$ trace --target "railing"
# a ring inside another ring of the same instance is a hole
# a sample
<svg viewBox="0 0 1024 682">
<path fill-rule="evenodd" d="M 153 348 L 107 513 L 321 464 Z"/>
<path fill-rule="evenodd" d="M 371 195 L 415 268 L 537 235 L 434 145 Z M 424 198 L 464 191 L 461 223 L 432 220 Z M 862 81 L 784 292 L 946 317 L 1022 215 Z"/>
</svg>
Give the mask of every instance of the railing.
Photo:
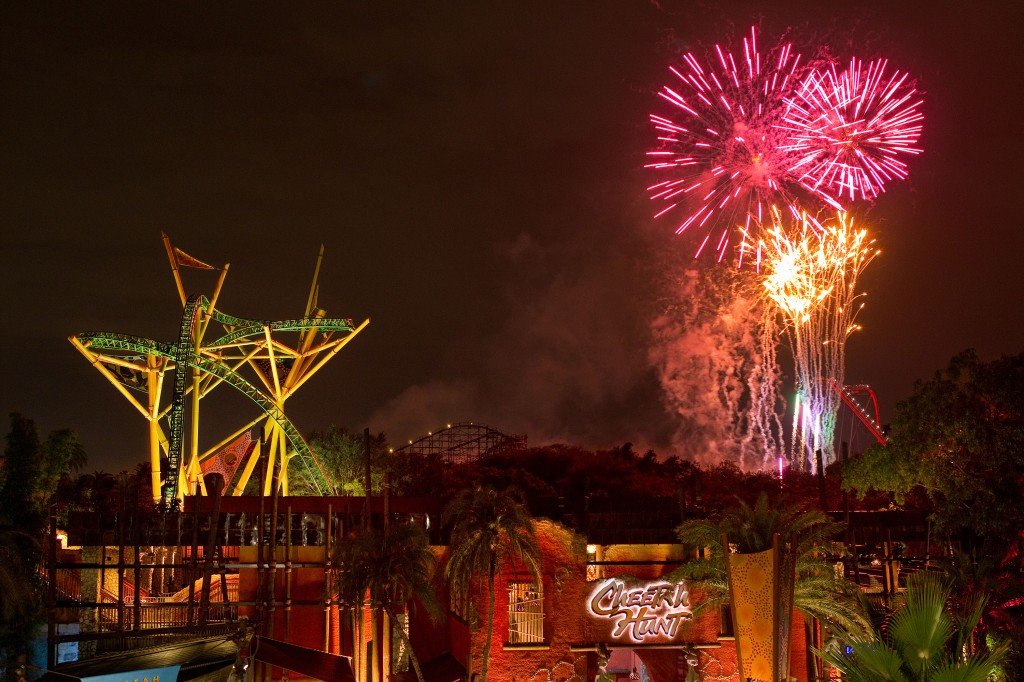
<svg viewBox="0 0 1024 682">
<path fill-rule="evenodd" d="M 81 601 L 81 574 L 79 570 L 64 568 L 59 568 L 55 570 L 56 576 L 56 586 L 57 598 L 61 600 Z"/>
<path fill-rule="evenodd" d="M 189 624 L 189 605 L 178 602 L 141 603 L 139 610 L 139 622 L 138 629 L 147 629 L 185 626 Z M 122 614 L 123 620 L 120 627 L 118 609 L 116 605 L 105 605 L 97 607 L 99 614 L 98 622 L 100 631 L 113 631 L 135 629 L 135 608 L 131 605 L 125 603 Z M 237 621 L 238 610 L 236 605 L 217 603 L 210 603 L 207 619 L 208 624 Z M 196 602 L 191 608 L 192 617 L 191 622 L 195 624 L 200 622 L 201 608 Z"/>
</svg>

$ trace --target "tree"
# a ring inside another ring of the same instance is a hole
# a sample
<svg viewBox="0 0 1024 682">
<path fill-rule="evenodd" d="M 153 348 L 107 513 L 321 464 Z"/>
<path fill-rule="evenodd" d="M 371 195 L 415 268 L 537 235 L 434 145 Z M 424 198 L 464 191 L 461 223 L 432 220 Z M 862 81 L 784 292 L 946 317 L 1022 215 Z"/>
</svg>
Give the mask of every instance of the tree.
<svg viewBox="0 0 1024 682">
<path fill-rule="evenodd" d="M 118 511 L 120 506 L 116 497 L 118 489 L 118 481 L 114 475 L 102 470 L 96 471 L 78 476 L 75 480 L 73 489 L 69 491 L 70 499 L 75 506 L 85 511 L 104 512 L 113 512 Z"/>
<path fill-rule="evenodd" d="M 795 535 L 796 580 L 794 590 L 794 608 L 806 617 L 815 618 L 828 625 L 833 631 L 843 635 L 866 635 L 870 630 L 870 624 L 860 599 L 860 591 L 857 586 L 837 575 L 833 565 L 827 558 L 833 551 L 833 539 L 844 525 L 833 522 L 823 513 L 817 510 L 802 511 L 794 506 L 770 507 L 767 494 L 761 493 L 752 507 L 737 498 L 737 505 L 726 510 L 720 517 L 686 521 L 678 527 L 677 534 L 682 544 L 694 547 L 710 549 L 710 556 L 685 564 L 676 572 L 679 577 L 698 583 L 708 591 L 708 599 L 700 608 L 717 608 L 728 602 L 729 597 L 724 549 L 720 543 L 723 532 L 740 552 L 759 552 L 772 548 L 772 536 L 777 532 L 784 541 Z"/>
<path fill-rule="evenodd" d="M 1024 642 L 1020 636 L 1019 615 L 1022 591 L 1019 578 L 1024 571 L 1024 508 L 1019 501 L 1024 493 L 1024 352 L 983 363 L 973 350 L 966 350 L 951 359 L 946 369 L 936 373 L 931 380 L 916 382 L 912 396 L 898 404 L 886 447 L 875 446 L 843 467 L 843 486 L 862 496 L 873 490 L 887 492 L 900 505 L 912 496 L 926 497 L 936 533 L 954 540 L 960 550 L 954 550 L 947 567 L 953 569 L 952 578 L 964 580 L 960 588 L 989 593 L 991 602 L 981 627 L 986 636 L 996 630 L 1014 640 L 1013 658 L 1017 667 L 1024 667 Z"/>
<path fill-rule="evenodd" d="M 73 430 L 52 431 L 45 442 L 41 442 L 35 423 L 21 414 L 11 413 L 10 430 L 7 435 L 0 484 L 0 589 L 3 594 L 0 598 L 0 650 L 10 661 L 27 650 L 36 625 L 42 616 L 39 571 L 43 557 L 43 546 L 49 505 L 56 491 L 58 481 L 74 467 L 81 467 L 87 458 Z M 0 662 L 10 678 L 14 666 Z"/>
<path fill-rule="evenodd" d="M 365 442 L 363 434 L 353 434 L 344 428 L 333 426 L 325 431 L 310 433 L 309 444 L 315 453 L 329 482 L 340 495 L 365 496 Z M 379 490 L 382 484 L 388 457 L 388 444 L 384 434 L 380 433 L 370 438 L 371 472 L 371 486 Z M 294 495 L 316 495 L 313 485 L 304 469 L 294 465 L 289 471 L 289 494 Z"/>
<path fill-rule="evenodd" d="M 982 596 L 986 599 L 980 622 L 974 633 L 973 647 L 981 647 L 986 641 L 1006 642 L 1009 646 L 1003 665 L 1007 679 L 1020 679 L 1024 669 L 1024 641 L 1021 636 L 1024 631 L 1024 615 L 1020 606 L 1024 603 L 1024 577 L 1020 569 L 1020 558 L 1012 552 L 1001 560 L 960 551 L 954 548 L 949 556 L 938 558 L 935 563 L 942 568 L 951 591 L 949 604 L 963 612 L 969 611 L 970 605 Z"/>
<path fill-rule="evenodd" d="M 442 523 L 451 525 L 451 552 L 445 567 L 445 577 L 453 591 L 458 591 L 468 602 L 474 577 L 488 593 L 487 632 L 481 667 L 481 682 L 486 682 L 488 664 L 493 636 L 495 601 L 495 577 L 504 571 L 506 564 L 522 564 L 532 574 L 537 583 L 541 583 L 541 552 L 534 530 L 533 522 L 519 489 L 510 487 L 500 492 L 489 486 L 477 486 L 464 490 L 445 508 Z"/>
<path fill-rule="evenodd" d="M 967 350 L 954 357 L 947 368 L 926 382 L 918 381 L 910 398 L 899 403 L 890 429 L 888 445 L 871 447 L 860 457 L 851 459 L 843 469 L 844 487 L 861 495 L 871 490 L 888 491 L 900 505 L 912 491 L 923 490 L 932 503 L 936 531 L 957 535 L 970 549 L 977 548 L 988 556 L 1003 557 L 1024 526 L 1024 506 L 1018 504 L 1024 490 L 1024 353 L 982 363 L 973 350 Z"/>
<path fill-rule="evenodd" d="M 907 590 L 900 598 L 884 629 L 850 642 L 848 648 L 815 650 L 815 654 L 839 670 L 851 682 L 986 682 L 999 672 L 997 668 L 1005 652 L 1004 648 L 980 649 L 972 644 L 973 636 L 985 607 L 985 597 L 979 594 L 965 610 L 950 611 L 947 607 L 952 596 L 948 584 L 937 574 L 921 571 L 908 577 Z"/>
<path fill-rule="evenodd" d="M 5 650 L 9 655 L 22 652 L 28 643 L 33 622 L 38 618 L 40 605 L 37 573 L 42 557 L 41 544 L 45 527 L 45 515 L 39 492 L 42 462 L 40 441 L 34 422 L 18 414 L 10 414 L 11 428 L 7 436 L 2 484 L 0 488 L 0 526 L 3 530 L 2 539 L 2 561 L 5 565 L 4 578 L 18 590 L 9 602 L 5 599 L 5 614 L 0 642 L 0 650 Z"/>
<path fill-rule="evenodd" d="M 72 472 L 81 470 L 87 463 L 88 456 L 75 431 L 68 429 L 61 429 L 50 432 L 42 448 L 43 457 L 40 469 L 40 479 L 38 485 L 41 491 L 47 495 L 52 495 L 57 489 L 58 483 Z"/>
<path fill-rule="evenodd" d="M 338 568 L 335 573 L 335 587 L 343 602 L 354 608 L 361 606 L 368 595 L 372 610 L 382 609 L 395 623 L 398 610 L 406 608 L 415 599 L 424 607 L 434 620 L 440 618 L 441 612 L 432 580 L 435 564 L 426 532 L 418 525 L 411 523 L 396 523 L 383 530 L 360 528 L 337 545 L 332 561 Z M 420 682 L 425 681 L 417 658 L 404 628 L 399 627 L 398 631 L 409 652 L 413 667 Z"/>
<path fill-rule="evenodd" d="M 3 625 L 3 641 L 7 641 L 8 627 L 17 628 L 19 624 L 33 617 L 38 606 L 36 600 L 35 585 L 32 574 L 26 574 L 23 558 L 25 544 L 35 545 L 35 539 L 11 525 L 0 525 L 0 621 Z"/>
</svg>

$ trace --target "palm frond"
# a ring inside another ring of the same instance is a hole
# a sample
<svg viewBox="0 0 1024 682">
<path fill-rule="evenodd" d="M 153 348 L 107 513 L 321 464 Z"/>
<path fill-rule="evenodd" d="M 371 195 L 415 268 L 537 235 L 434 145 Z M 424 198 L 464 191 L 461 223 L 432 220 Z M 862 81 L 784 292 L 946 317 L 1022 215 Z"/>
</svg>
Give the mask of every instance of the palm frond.
<svg viewBox="0 0 1024 682">
<path fill-rule="evenodd" d="M 953 625 L 945 609 L 949 591 L 940 576 L 921 572 L 911 576 L 901 605 L 892 617 L 889 626 L 889 636 L 895 647 L 900 650 L 913 674 L 918 678 L 923 678 L 927 671 L 948 662 L 947 643 L 953 633 Z"/>
<path fill-rule="evenodd" d="M 934 670 L 929 677 L 929 682 L 987 682 L 993 678 L 993 674 L 997 671 L 999 659 L 991 656 L 987 656 L 982 658 L 974 659 L 964 662 L 951 663 L 943 665 Z"/>
<path fill-rule="evenodd" d="M 852 642 L 848 650 L 838 651 L 813 649 L 815 654 L 840 671 L 847 682 L 910 682 L 903 668 L 903 661 L 899 653 L 878 640 Z"/>
</svg>

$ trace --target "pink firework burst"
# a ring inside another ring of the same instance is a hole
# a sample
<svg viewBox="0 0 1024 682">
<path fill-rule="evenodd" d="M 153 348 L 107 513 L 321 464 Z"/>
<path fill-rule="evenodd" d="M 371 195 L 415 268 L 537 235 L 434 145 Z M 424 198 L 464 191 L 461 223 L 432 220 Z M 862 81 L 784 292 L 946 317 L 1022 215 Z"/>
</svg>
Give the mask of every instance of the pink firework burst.
<svg viewBox="0 0 1024 682">
<path fill-rule="evenodd" d="M 767 219 L 770 205 L 809 203 L 816 208 L 825 203 L 838 210 L 842 206 L 830 195 L 826 183 L 815 184 L 803 178 L 803 170 L 794 170 L 803 153 L 786 145 L 785 112 L 797 86 L 806 78 L 807 67 L 802 67 L 790 44 L 779 44 L 764 57 L 758 50 L 756 30 L 752 27 L 738 58 L 717 44 L 707 67 L 691 53 L 684 55 L 682 68 L 669 68 L 677 80 L 661 89 L 658 95 L 672 106 L 670 115 L 651 114 L 650 119 L 658 133 L 659 148 L 648 152 L 648 167 L 660 173 L 664 179 L 648 188 L 651 199 L 660 205 L 654 217 L 677 216 L 676 234 L 693 229 L 704 233 L 696 255 L 712 244 L 721 261 L 730 246 L 730 236 L 738 226 L 746 232 Z"/>
<path fill-rule="evenodd" d="M 889 181 L 903 179 L 907 176 L 907 164 L 901 157 L 918 154 L 921 150 L 915 147 L 922 129 L 923 116 L 919 109 L 922 101 L 917 90 L 906 74 L 898 71 L 887 72 L 887 60 L 877 60 L 866 63 L 853 58 L 847 70 L 839 74 L 834 67 L 812 70 L 801 83 L 794 98 L 789 100 L 784 124 L 790 134 L 785 151 L 798 153 L 800 157 L 792 168 L 816 188 L 823 188 L 849 198 L 875 199 Z"/>
</svg>

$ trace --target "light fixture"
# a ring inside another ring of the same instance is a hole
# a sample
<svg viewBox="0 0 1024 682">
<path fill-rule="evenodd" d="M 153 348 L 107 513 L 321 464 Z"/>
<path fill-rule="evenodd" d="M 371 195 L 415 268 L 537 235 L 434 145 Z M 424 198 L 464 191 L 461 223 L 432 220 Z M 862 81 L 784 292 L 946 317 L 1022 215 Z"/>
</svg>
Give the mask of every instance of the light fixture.
<svg viewBox="0 0 1024 682">
<path fill-rule="evenodd" d="M 636 663 L 635 651 L 631 651 L 631 657 L 633 664 L 632 671 L 629 675 L 629 680 L 639 680 L 641 679 L 640 675 L 637 670 Z"/>
</svg>

